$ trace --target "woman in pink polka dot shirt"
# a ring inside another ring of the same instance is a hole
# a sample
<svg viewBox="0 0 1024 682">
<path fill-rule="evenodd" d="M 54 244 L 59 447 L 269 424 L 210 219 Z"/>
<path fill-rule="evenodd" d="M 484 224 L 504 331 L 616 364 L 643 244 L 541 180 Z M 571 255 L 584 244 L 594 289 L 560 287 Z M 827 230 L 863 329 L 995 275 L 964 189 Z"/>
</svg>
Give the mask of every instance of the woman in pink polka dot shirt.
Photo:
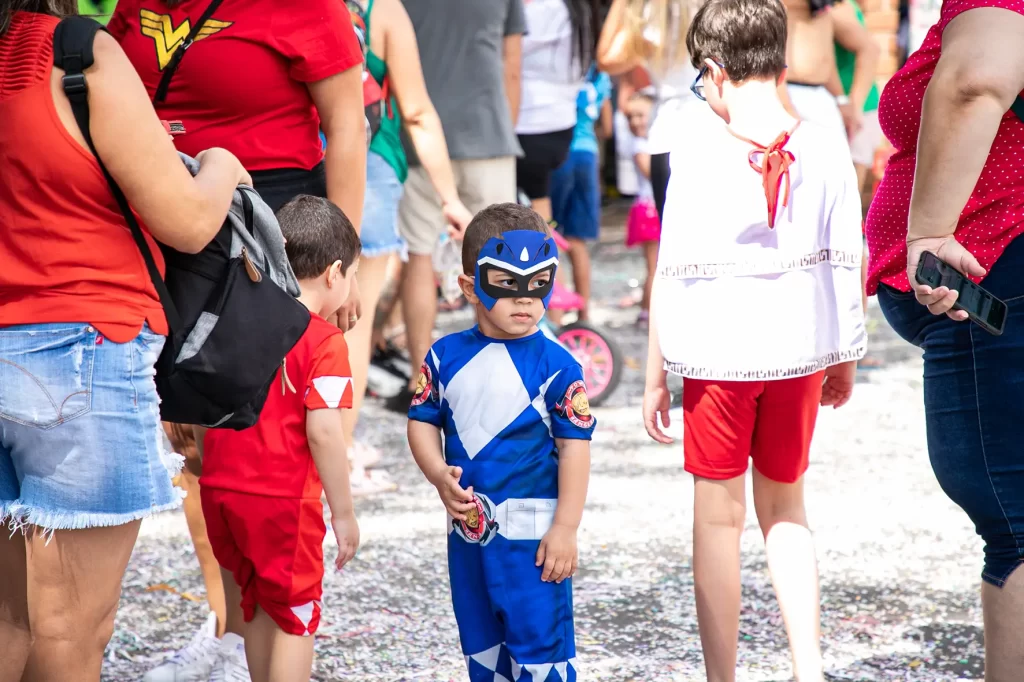
<svg viewBox="0 0 1024 682">
<path fill-rule="evenodd" d="M 871 256 L 867 293 L 876 294 L 886 319 L 901 336 L 924 349 L 924 389 L 929 457 L 938 480 L 949 497 L 966 511 L 985 543 L 982 596 L 985 623 L 986 681 L 1020 680 L 1024 674 L 1024 570 L 1017 570 L 1024 561 L 1024 238 L 1017 239 L 1024 231 L 1024 110 L 1019 118 L 1010 108 L 1024 105 L 1018 98 L 1024 88 L 1024 0 L 944 0 L 939 21 L 883 93 L 879 111 L 883 130 L 896 149 L 867 216 L 866 233 Z M 964 311 L 951 310 L 957 293 L 919 285 L 911 278 L 923 251 L 931 251 L 1009 303 L 1004 335 L 996 337 L 967 321 Z"/>
</svg>

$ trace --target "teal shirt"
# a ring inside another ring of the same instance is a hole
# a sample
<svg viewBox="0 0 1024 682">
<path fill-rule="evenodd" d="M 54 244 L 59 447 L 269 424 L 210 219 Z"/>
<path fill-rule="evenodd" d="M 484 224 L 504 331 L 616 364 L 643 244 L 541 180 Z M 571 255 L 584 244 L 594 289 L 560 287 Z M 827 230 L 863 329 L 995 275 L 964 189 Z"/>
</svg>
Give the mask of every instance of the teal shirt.
<svg viewBox="0 0 1024 682">
<path fill-rule="evenodd" d="M 845 93 L 849 94 L 853 82 L 856 58 L 855 54 L 836 43 L 835 48 L 836 63 L 840 79 Z M 865 100 L 863 112 L 871 112 L 877 110 L 879 105 L 879 92 L 877 84 L 873 84 Z M 848 0 L 853 8 L 860 23 L 866 25 L 865 18 L 861 9 L 855 0 Z"/>
<path fill-rule="evenodd" d="M 404 183 L 408 174 L 408 161 L 401 140 L 401 132 L 402 124 L 399 110 L 394 97 L 389 95 L 384 102 L 380 127 L 371 142 L 369 150 L 381 156 L 394 170 L 400 183 Z M 371 28 L 370 23 L 375 0 L 369 0 L 365 14 L 367 54 L 366 59 L 367 69 L 378 84 L 383 87 L 387 74 L 387 65 L 372 50 L 370 43 Z"/>
</svg>

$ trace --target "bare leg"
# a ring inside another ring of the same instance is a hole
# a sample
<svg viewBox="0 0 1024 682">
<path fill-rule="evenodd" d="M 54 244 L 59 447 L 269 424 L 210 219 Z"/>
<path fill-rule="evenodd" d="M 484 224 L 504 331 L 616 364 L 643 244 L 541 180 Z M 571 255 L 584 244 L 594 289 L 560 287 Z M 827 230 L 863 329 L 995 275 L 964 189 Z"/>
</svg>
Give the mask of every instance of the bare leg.
<svg viewBox="0 0 1024 682">
<path fill-rule="evenodd" d="M 353 436 L 358 420 L 360 407 L 365 396 L 371 352 L 371 340 L 376 307 L 384 281 L 388 264 L 388 256 L 369 258 L 361 257 L 358 271 L 356 275 L 364 313 L 355 326 L 344 335 L 348 348 L 353 380 L 353 402 L 352 409 L 342 411 L 345 441 L 350 447 L 353 442 Z"/>
<path fill-rule="evenodd" d="M 572 272 L 575 291 L 583 300 L 583 308 L 579 311 L 578 316 L 581 321 L 586 321 L 589 317 L 589 306 L 591 295 L 591 260 L 587 242 L 574 238 L 567 238 L 571 245 L 571 249 L 569 253 L 569 259 L 572 265 Z"/>
<path fill-rule="evenodd" d="M 123 576 L 139 531 L 141 520 L 118 526 L 73 530 L 57 530 L 49 541 L 42 531 L 32 533 L 27 540 L 27 593 L 33 641 L 22 682 L 96 682 L 100 676 L 103 652 L 112 635 Z"/>
<path fill-rule="evenodd" d="M 11 535 L 7 532 L 4 524 L 0 523 L 0 576 L 4 576 L 0 583 L 0 649 L 3 653 L 0 657 L 0 682 L 18 682 L 21 678 L 30 650 L 31 642 L 27 596 L 27 581 L 26 542 L 21 532 Z"/>
<path fill-rule="evenodd" d="M 409 385 L 410 390 L 414 391 L 419 369 L 432 343 L 432 332 L 437 312 L 437 297 L 431 255 L 410 254 L 409 261 L 404 268 L 400 291 L 402 308 L 405 321 L 409 360 L 414 370 Z"/>
<path fill-rule="evenodd" d="M 741 591 L 740 568 L 740 540 L 745 520 L 745 475 L 724 481 L 711 480 L 695 476 L 693 549 L 694 577 L 698 623 L 708 682 L 734 682 L 737 657 Z"/>
<path fill-rule="evenodd" d="M 647 273 L 644 288 L 643 297 L 641 301 L 641 309 L 647 311 L 650 307 L 651 295 L 657 263 L 659 243 L 655 241 L 649 241 L 643 243 L 643 248 Z"/>
<path fill-rule="evenodd" d="M 550 222 L 552 219 L 552 210 L 550 197 L 544 197 L 530 200 L 532 210 L 541 216 L 546 222 Z"/>
<path fill-rule="evenodd" d="M 254 619 L 249 625 L 249 635 L 246 639 L 246 653 L 252 682 L 308 682 L 311 676 L 314 653 L 314 637 L 293 635 L 283 632 L 263 609 L 257 609 Z"/>
<path fill-rule="evenodd" d="M 225 631 L 245 637 L 247 625 L 244 620 L 244 614 L 241 607 L 241 590 L 231 573 L 221 568 L 220 572 L 225 595 L 226 609 Z"/>
<path fill-rule="evenodd" d="M 186 465 L 176 481 L 176 485 L 186 491 L 187 495 L 184 501 L 183 508 L 190 534 L 203 577 L 209 606 L 217 616 L 217 636 L 222 636 L 225 628 L 226 612 L 224 589 L 219 565 L 214 555 L 207 533 L 205 521 L 202 510 L 199 481 L 201 474 L 201 462 L 192 429 L 164 422 L 164 428 L 174 450 L 185 457 Z"/>
<path fill-rule="evenodd" d="M 219 565 L 213 553 L 212 547 L 207 535 L 206 526 L 201 503 L 199 481 L 195 474 L 185 468 L 176 483 L 188 493 L 184 501 L 184 511 L 190 534 L 203 577 L 206 590 L 207 600 L 211 610 L 217 615 L 217 633 L 220 637 L 225 629 L 227 613 L 226 609 L 224 589 Z"/>
<path fill-rule="evenodd" d="M 1024 570 L 1015 570 L 1001 589 L 988 583 L 983 583 L 981 592 L 984 616 L 985 638 L 985 682 L 1009 682 L 1019 680 L 1024 669 L 1024 640 L 1021 633 L 1024 628 Z"/>
<path fill-rule="evenodd" d="M 765 540 L 768 565 L 789 638 L 795 677 L 798 682 L 823 682 L 823 665 L 820 644 L 820 605 L 817 568 L 812 536 L 808 527 L 804 505 L 803 478 L 792 484 L 780 483 L 770 480 L 755 469 L 753 477 L 753 490 L 755 510 Z"/>
</svg>

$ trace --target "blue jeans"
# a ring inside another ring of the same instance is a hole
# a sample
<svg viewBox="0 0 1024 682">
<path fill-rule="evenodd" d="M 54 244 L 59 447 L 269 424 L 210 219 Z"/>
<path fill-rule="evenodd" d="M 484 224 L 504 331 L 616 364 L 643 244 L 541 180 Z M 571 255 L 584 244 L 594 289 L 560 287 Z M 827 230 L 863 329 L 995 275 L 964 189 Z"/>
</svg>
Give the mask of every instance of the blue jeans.
<svg viewBox="0 0 1024 682">
<path fill-rule="evenodd" d="M 83 323 L 24 324 L 0 329 L 0 525 L 7 521 L 12 530 L 28 524 L 48 529 L 76 529 L 124 524 L 180 505 L 183 493 L 172 486 L 172 478 L 184 460 L 169 453 L 161 425 L 154 367 L 165 340 L 145 326 L 133 341 L 119 344 L 99 336 L 95 328 Z"/>
<path fill-rule="evenodd" d="M 929 455 L 935 475 L 945 493 L 968 514 L 985 543 L 983 580 L 1000 588 L 1024 559 L 1024 276 L 1024 237 L 1012 242 L 981 284 L 1009 305 L 1004 335 L 995 337 L 971 322 L 954 322 L 944 315 L 935 317 L 910 294 L 881 286 L 877 298 L 887 321 L 900 336 L 924 350 L 924 395 Z"/>
</svg>

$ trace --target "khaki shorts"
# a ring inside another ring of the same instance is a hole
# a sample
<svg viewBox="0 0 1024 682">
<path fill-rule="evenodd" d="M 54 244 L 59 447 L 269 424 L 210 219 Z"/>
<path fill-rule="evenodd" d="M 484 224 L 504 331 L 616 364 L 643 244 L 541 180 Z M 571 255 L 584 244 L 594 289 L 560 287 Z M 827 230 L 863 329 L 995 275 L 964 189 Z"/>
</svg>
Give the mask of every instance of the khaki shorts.
<svg viewBox="0 0 1024 682">
<path fill-rule="evenodd" d="M 873 165 L 876 152 L 882 141 L 883 135 L 878 116 L 878 110 L 864 113 L 863 125 L 859 131 L 850 141 L 851 154 L 855 164 L 869 167 Z"/>
<path fill-rule="evenodd" d="M 410 255 L 432 255 L 442 233 L 446 228 L 440 199 L 422 166 L 410 167 L 399 209 L 399 232 L 407 245 Z M 459 196 L 468 209 L 474 213 L 492 204 L 516 201 L 516 158 L 512 156 L 486 159 L 453 160 L 452 164 Z"/>
</svg>

